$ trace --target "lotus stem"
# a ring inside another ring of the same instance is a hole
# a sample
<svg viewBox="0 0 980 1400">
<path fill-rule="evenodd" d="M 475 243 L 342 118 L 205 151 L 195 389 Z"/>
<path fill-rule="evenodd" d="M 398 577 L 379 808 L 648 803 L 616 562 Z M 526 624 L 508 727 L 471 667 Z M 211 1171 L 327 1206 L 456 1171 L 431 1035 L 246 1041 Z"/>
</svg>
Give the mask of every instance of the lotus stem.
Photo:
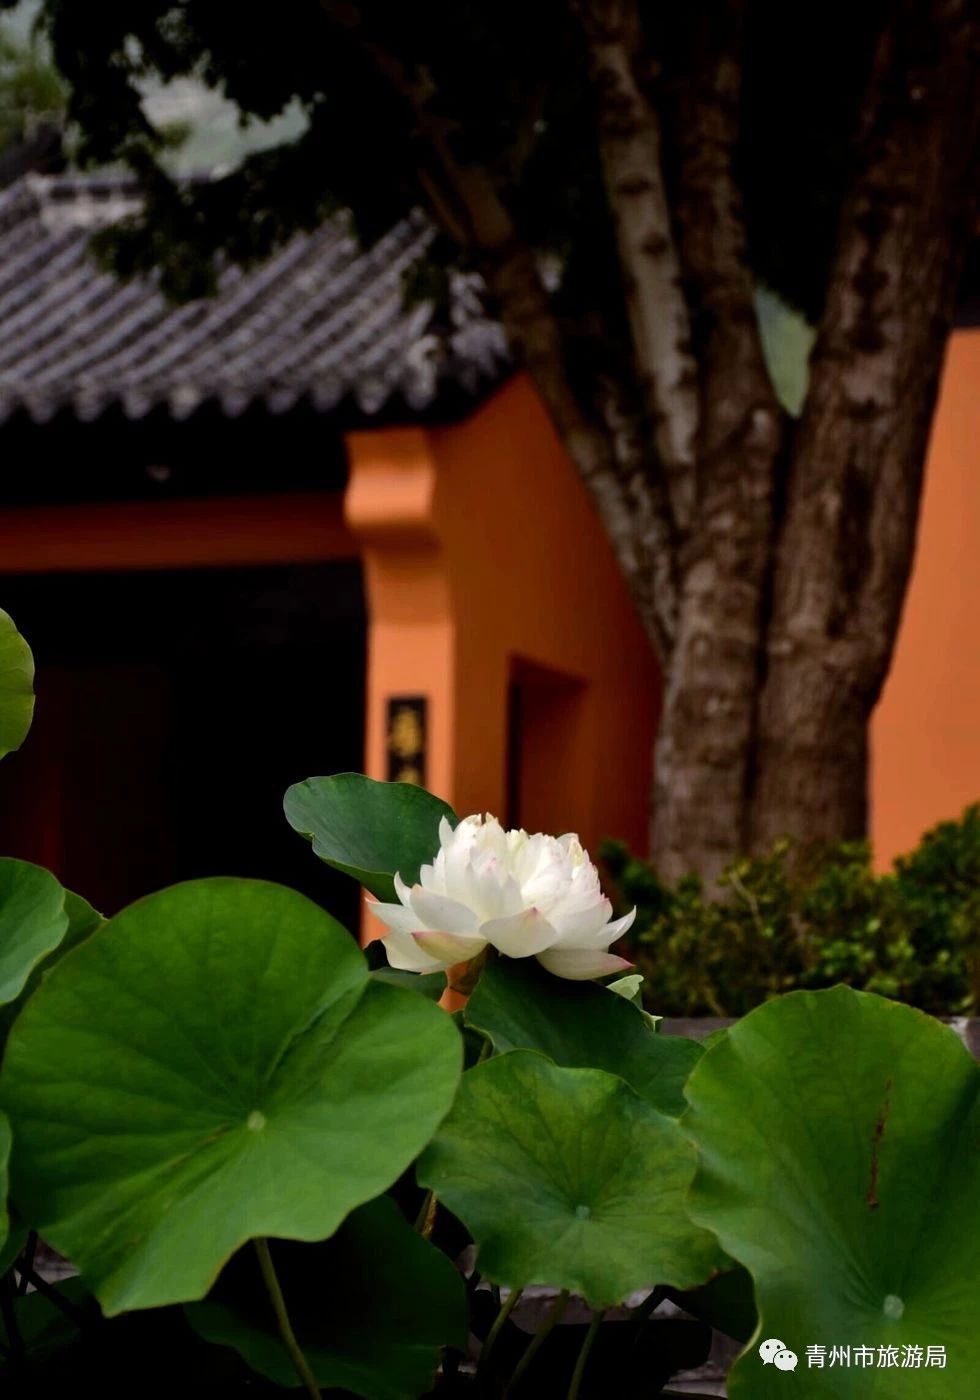
<svg viewBox="0 0 980 1400">
<path fill-rule="evenodd" d="M 541 1347 L 564 1314 L 570 1295 L 569 1290 L 561 1290 L 544 1321 L 524 1351 L 505 1390 L 503 1400 L 507 1400 L 527 1371 Z"/>
<path fill-rule="evenodd" d="M 574 1370 L 568 1392 L 567 1400 L 578 1400 L 581 1385 L 591 1350 L 603 1318 L 603 1310 L 595 1312 L 583 1342 Z"/>
<path fill-rule="evenodd" d="M 21 1265 L 19 1269 L 25 1293 L 28 1285 L 33 1286 L 35 1290 L 78 1327 L 85 1327 L 88 1320 L 83 1309 L 72 1302 L 61 1293 L 56 1286 L 45 1279 L 32 1268 Z"/>
<path fill-rule="evenodd" d="M 502 1305 L 491 1327 L 480 1353 L 477 1368 L 477 1381 L 481 1390 L 485 1390 L 487 1383 L 489 1358 L 499 1335 L 511 1313 L 522 1295 L 523 1288 L 512 1289 L 507 1299 Z"/>
<path fill-rule="evenodd" d="M 416 1231 L 426 1240 L 430 1239 L 434 1229 L 438 1202 L 433 1190 L 428 1190 L 425 1194 L 414 1227 Z"/>
<path fill-rule="evenodd" d="M 280 1283 L 271 1256 L 268 1239 L 261 1237 L 254 1240 L 262 1275 L 275 1315 L 280 1337 L 298 1376 L 311 1400 L 322 1400 L 320 1389 L 312 1370 L 294 1334 Z"/>
<path fill-rule="evenodd" d="M 630 1321 L 641 1325 L 646 1322 L 659 1306 L 668 1296 L 668 1291 L 666 1287 L 658 1285 L 638 1304 L 630 1312 Z"/>
<path fill-rule="evenodd" d="M 28 1281 L 27 1275 L 33 1269 L 35 1260 L 38 1241 L 37 1231 L 31 1230 L 28 1235 L 27 1242 L 21 1256 L 20 1262 L 16 1265 L 20 1278 L 18 1293 L 23 1296 L 27 1293 Z"/>
</svg>

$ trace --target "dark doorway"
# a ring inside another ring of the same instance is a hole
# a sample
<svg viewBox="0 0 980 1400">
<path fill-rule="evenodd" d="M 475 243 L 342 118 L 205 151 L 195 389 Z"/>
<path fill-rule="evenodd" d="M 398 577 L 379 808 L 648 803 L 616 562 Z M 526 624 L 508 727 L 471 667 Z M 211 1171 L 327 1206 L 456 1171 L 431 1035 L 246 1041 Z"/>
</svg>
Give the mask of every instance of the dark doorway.
<svg viewBox="0 0 980 1400">
<path fill-rule="evenodd" d="M 156 887 L 207 874 L 230 874 L 279 880 L 310 895 L 356 929 L 358 890 L 318 862 L 307 844 L 286 825 L 282 812 L 282 793 L 296 779 L 362 767 L 365 648 L 363 593 L 359 565 L 344 562 L 309 566 L 72 575 L 0 576 L 0 604 L 11 614 L 35 652 L 38 698 L 35 725 L 24 747 L 0 767 L 0 852 L 42 863 L 107 914 Z"/>
</svg>

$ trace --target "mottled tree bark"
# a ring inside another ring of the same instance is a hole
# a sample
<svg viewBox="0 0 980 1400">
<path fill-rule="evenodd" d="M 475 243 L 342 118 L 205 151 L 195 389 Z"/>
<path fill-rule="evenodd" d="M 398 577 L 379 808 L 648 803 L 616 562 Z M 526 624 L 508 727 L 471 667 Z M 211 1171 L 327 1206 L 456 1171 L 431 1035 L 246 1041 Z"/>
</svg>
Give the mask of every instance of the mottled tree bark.
<svg viewBox="0 0 980 1400">
<path fill-rule="evenodd" d="M 843 215 L 838 254 L 811 368 L 811 383 L 790 462 L 786 511 L 776 553 L 772 615 L 765 640 L 766 670 L 760 698 L 750 842 L 763 848 L 787 833 L 811 844 L 863 836 L 866 828 L 868 724 L 889 666 L 913 557 L 925 452 L 962 261 L 972 227 L 970 192 L 975 178 L 980 122 L 977 7 L 969 0 L 908 3 L 882 40 L 864 118 L 861 164 Z"/>
<path fill-rule="evenodd" d="M 700 41 L 676 114 L 679 150 L 679 183 L 675 205 L 679 247 L 694 318 L 700 407 L 694 516 L 681 550 L 679 623 L 667 673 L 662 717 L 656 743 L 651 846 L 657 868 L 669 879 L 694 869 L 710 882 L 748 841 L 747 798 L 753 744 L 760 644 L 770 563 L 775 486 L 785 423 L 765 366 L 754 308 L 752 279 L 747 260 L 742 202 L 734 171 L 740 97 L 739 6 L 723 1 L 705 6 Z"/>
<path fill-rule="evenodd" d="M 695 456 L 698 419 L 697 367 L 692 354 L 688 308 L 681 283 L 681 269 L 663 178 L 659 119 L 636 71 L 643 60 L 643 38 L 638 12 L 632 0 L 574 0 L 590 44 L 600 153 L 609 205 L 614 224 L 639 386 L 649 415 L 655 449 L 667 483 L 667 495 L 678 536 L 689 530 L 695 505 Z"/>
</svg>

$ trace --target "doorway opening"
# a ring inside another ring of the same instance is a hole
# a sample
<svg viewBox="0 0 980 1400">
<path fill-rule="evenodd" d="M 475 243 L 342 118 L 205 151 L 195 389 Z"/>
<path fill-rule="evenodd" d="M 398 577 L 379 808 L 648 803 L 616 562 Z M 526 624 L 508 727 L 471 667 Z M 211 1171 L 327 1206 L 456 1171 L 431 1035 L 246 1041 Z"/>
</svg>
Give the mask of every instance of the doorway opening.
<svg viewBox="0 0 980 1400">
<path fill-rule="evenodd" d="M 315 858 L 308 844 L 288 827 L 281 810 L 285 788 L 301 778 L 363 767 L 366 620 L 360 565 L 346 560 L 322 564 L 127 572 L 56 573 L 0 576 L 0 604 L 11 614 L 35 654 L 37 706 L 34 726 L 23 748 L 0 767 L 0 851 L 44 865 L 108 916 L 143 894 L 180 880 L 221 873 L 281 881 L 311 896 L 352 929 L 358 925 L 358 890 Z"/>
</svg>

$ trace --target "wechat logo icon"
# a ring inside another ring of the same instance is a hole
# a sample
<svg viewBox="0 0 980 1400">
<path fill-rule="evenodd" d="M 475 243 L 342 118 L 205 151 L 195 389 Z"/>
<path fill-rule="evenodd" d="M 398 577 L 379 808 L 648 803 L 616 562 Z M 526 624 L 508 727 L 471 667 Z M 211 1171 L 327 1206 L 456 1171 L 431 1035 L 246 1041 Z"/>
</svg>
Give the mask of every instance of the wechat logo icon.
<svg viewBox="0 0 980 1400">
<path fill-rule="evenodd" d="M 761 1343 L 758 1350 L 764 1365 L 772 1364 L 781 1371 L 792 1371 L 796 1369 L 798 1362 L 798 1357 L 792 1350 L 788 1349 L 782 1341 L 774 1338 L 770 1338 Z"/>
</svg>

